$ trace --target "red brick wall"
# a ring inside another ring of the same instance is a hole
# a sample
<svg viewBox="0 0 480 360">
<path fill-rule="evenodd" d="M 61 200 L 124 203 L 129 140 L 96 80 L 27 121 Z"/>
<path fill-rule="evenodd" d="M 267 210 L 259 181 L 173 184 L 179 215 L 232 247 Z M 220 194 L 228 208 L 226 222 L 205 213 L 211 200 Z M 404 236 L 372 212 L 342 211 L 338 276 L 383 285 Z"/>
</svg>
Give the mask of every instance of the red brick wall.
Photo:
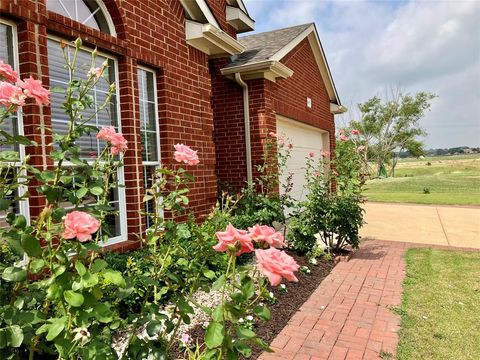
<svg viewBox="0 0 480 360">
<path fill-rule="evenodd" d="M 330 100 L 312 51 L 308 39 L 305 39 L 280 61 L 294 72 L 293 76 L 274 85 L 273 90 L 275 97 L 275 107 L 276 113 L 326 130 L 334 130 L 333 115 L 330 111 Z M 307 108 L 307 97 L 312 98 L 312 108 Z"/>
<path fill-rule="evenodd" d="M 215 151 L 213 140 L 213 117 L 211 103 L 211 82 L 207 56 L 186 44 L 183 9 L 178 0 L 158 0 L 154 1 L 126 0 L 122 1 L 108 0 L 104 2 L 115 23 L 117 38 L 104 34 L 46 10 L 45 0 L 26 0 L 6 1 L 0 0 L 0 16 L 12 19 L 18 26 L 21 76 L 33 75 L 48 84 L 48 74 L 46 44 L 46 34 L 54 34 L 70 40 L 80 36 L 86 45 L 97 46 L 100 50 L 114 54 L 118 58 L 122 129 L 129 143 L 129 149 L 125 157 L 125 175 L 126 183 L 128 230 L 130 241 L 136 239 L 135 235 L 144 229 L 143 218 L 137 212 L 143 208 L 141 201 L 144 191 L 142 175 L 137 82 L 137 64 L 148 66 L 157 71 L 161 148 L 162 161 L 165 165 L 173 162 L 173 144 L 182 142 L 199 151 L 201 163 L 190 169 L 196 179 L 191 191 L 191 206 L 198 215 L 203 215 L 214 205 L 216 198 Z M 40 109 L 32 104 L 25 108 L 24 120 L 26 133 L 40 143 L 49 144 L 48 136 L 37 132 L 38 125 L 51 125 L 49 108 Z M 32 150 L 32 162 L 39 166 L 46 166 L 45 147 Z M 32 203 L 32 216 L 37 215 L 42 203 L 42 198 L 33 198 Z M 219 10 L 223 3 L 214 1 L 211 6 L 217 13 L 217 20 L 221 23 Z"/>
<path fill-rule="evenodd" d="M 219 182 L 219 188 L 222 190 L 238 190 L 245 185 L 246 177 L 245 141 L 244 132 L 243 100 L 242 89 L 236 82 L 228 79 L 221 75 L 220 70 L 228 61 L 225 59 L 211 60 L 212 88 L 213 99 L 212 104 L 214 120 L 214 139 L 216 150 L 216 169 Z"/>
</svg>

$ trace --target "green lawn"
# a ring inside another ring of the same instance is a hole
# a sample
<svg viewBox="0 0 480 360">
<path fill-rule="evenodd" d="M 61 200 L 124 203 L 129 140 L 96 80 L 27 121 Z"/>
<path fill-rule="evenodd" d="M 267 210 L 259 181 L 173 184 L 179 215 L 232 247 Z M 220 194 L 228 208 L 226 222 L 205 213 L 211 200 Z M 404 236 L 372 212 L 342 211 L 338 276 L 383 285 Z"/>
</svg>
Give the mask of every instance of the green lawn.
<svg viewBox="0 0 480 360">
<path fill-rule="evenodd" d="M 469 205 L 480 205 L 480 155 L 459 156 L 419 159 L 400 162 L 397 168 L 395 178 L 376 179 L 368 181 L 365 193 L 369 201 L 419 203 L 424 204 Z M 429 188 L 430 194 L 424 194 L 424 188 Z"/>
<path fill-rule="evenodd" d="M 402 317 L 399 345 L 397 351 L 397 360 L 447 360 L 480 359 L 480 253 L 425 249 L 411 249 L 406 253 L 407 267 L 407 273 L 404 283 L 404 292 L 401 306 L 399 310 Z"/>
</svg>

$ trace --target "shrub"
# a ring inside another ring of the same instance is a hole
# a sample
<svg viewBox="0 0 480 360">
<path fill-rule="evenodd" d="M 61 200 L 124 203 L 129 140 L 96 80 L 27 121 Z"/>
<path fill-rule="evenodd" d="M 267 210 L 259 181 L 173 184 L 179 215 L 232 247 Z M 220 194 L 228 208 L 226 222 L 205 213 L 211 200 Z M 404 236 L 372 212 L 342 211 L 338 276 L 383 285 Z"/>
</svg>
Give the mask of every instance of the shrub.
<svg viewBox="0 0 480 360">
<path fill-rule="evenodd" d="M 329 250 L 339 249 L 348 244 L 355 248 L 359 246 L 359 230 L 363 223 L 363 210 L 360 205 L 363 201 L 361 194 L 364 181 L 361 171 L 362 165 L 359 153 L 363 150 L 357 146 L 355 139 L 350 139 L 342 133 L 338 142 L 334 158 L 330 163 L 328 159 L 328 152 L 322 152 L 322 156 L 317 160 L 310 156 L 306 157 L 306 200 L 298 205 L 296 217 L 288 224 L 288 236 L 289 244 L 292 248 L 301 253 L 307 253 L 316 247 L 319 240 Z"/>
</svg>

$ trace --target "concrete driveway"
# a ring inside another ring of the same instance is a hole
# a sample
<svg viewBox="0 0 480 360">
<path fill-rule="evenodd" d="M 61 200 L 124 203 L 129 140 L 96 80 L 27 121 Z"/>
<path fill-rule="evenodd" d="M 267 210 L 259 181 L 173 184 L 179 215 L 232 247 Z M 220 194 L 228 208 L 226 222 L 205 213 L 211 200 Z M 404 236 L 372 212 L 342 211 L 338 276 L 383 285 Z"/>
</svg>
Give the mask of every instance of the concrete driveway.
<svg viewBox="0 0 480 360">
<path fill-rule="evenodd" d="M 368 202 L 364 206 L 366 211 L 365 218 L 367 224 L 359 231 L 363 238 L 440 245 L 457 247 L 480 248 L 480 207 L 441 206 L 429 205 L 401 204 L 381 203 Z"/>
</svg>

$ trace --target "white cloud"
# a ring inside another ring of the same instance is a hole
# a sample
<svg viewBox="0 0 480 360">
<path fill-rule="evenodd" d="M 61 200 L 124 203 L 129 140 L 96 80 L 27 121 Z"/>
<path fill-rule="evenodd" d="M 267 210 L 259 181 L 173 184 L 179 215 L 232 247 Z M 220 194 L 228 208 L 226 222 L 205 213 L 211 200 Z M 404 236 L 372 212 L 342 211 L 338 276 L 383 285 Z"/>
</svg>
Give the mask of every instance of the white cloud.
<svg viewBox="0 0 480 360">
<path fill-rule="evenodd" d="M 374 95 L 383 93 L 385 88 L 392 85 L 399 85 L 408 92 L 427 91 L 436 93 L 439 97 L 433 103 L 432 110 L 422 122 L 428 133 L 427 146 L 440 147 L 463 145 L 480 145 L 480 1 L 407 1 L 403 2 L 375 1 L 273 1 L 245 0 L 246 4 L 260 31 L 269 30 L 312 21 L 316 23 L 342 102 L 348 106 L 364 101 Z"/>
</svg>

